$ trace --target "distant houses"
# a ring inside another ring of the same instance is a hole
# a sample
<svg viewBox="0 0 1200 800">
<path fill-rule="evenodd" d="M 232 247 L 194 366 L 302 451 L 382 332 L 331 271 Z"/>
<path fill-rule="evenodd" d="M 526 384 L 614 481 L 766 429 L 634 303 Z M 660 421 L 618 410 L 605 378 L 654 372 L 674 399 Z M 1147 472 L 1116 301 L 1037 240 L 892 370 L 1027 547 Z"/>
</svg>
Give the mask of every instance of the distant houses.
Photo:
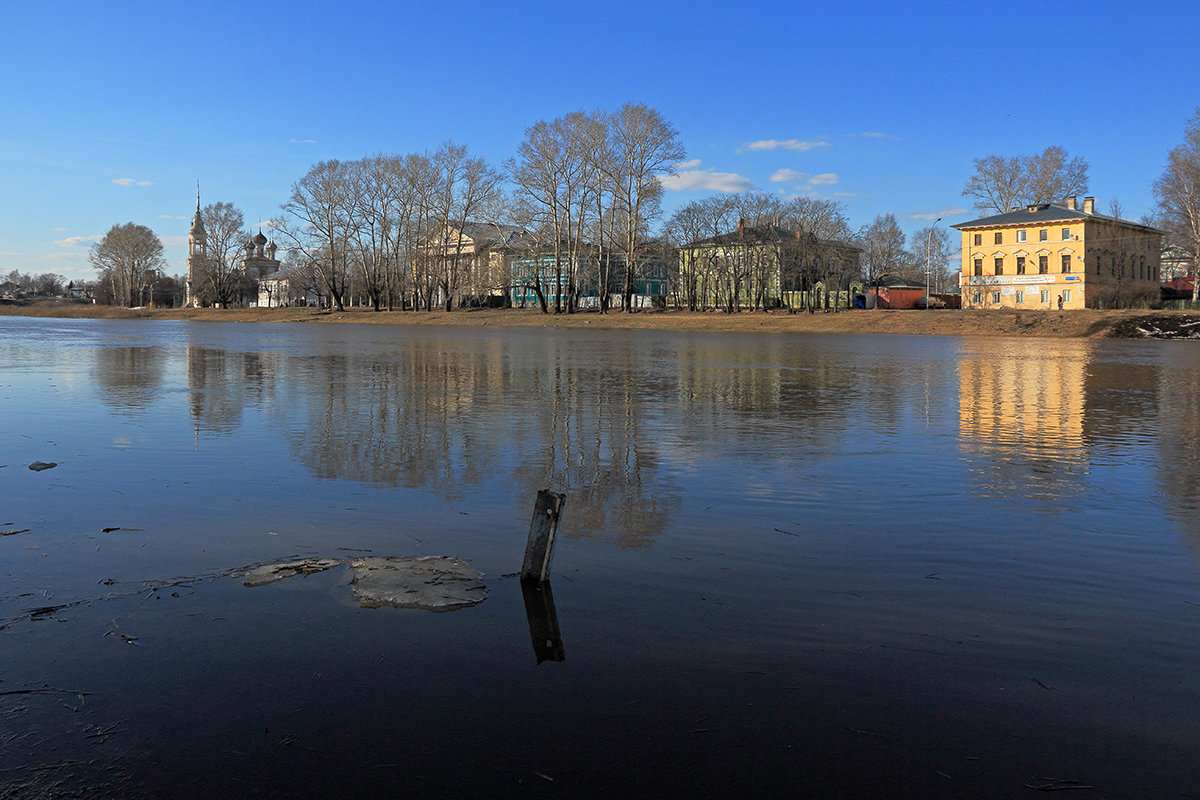
<svg viewBox="0 0 1200 800">
<path fill-rule="evenodd" d="M 751 226 L 741 218 L 735 230 L 691 242 L 680 247 L 678 256 L 680 291 L 683 305 L 692 310 L 716 308 L 732 312 L 742 309 L 795 308 L 829 303 L 828 297 L 846 298 L 841 304 L 848 304 L 852 281 L 858 280 L 860 248 L 847 243 L 821 239 L 807 232 L 772 224 Z"/>
<path fill-rule="evenodd" d="M 961 284 L 964 308 L 1073 309 L 1137 305 L 1158 301 L 1163 232 L 1153 227 L 1096 213 L 1092 196 L 1085 198 L 1081 208 L 1073 196 L 1062 205 L 1044 203 L 1015 208 L 1007 212 L 954 225 L 962 234 Z"/>
</svg>

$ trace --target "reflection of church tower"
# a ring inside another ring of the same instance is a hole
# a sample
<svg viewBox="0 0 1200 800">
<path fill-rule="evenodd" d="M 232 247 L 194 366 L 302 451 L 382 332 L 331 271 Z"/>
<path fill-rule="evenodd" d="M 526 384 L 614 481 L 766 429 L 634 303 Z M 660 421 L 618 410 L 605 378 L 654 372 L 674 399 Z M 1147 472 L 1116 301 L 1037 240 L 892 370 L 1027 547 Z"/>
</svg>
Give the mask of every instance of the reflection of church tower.
<svg viewBox="0 0 1200 800">
<path fill-rule="evenodd" d="M 186 299 L 185 306 L 194 307 L 198 305 L 197 295 L 200 281 L 203 276 L 207 255 L 206 233 L 201 215 L 199 191 L 197 186 L 197 201 L 196 212 L 189 230 L 186 289 Z"/>
</svg>

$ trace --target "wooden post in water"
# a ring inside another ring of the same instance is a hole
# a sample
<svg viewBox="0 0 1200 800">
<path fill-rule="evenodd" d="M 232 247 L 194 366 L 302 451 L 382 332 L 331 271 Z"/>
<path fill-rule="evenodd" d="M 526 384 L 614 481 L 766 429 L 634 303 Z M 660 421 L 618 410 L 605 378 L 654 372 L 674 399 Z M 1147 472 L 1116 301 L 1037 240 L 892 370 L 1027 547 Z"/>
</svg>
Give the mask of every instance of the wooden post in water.
<svg viewBox="0 0 1200 800">
<path fill-rule="evenodd" d="M 559 518 L 565 501 L 565 495 L 545 490 L 539 490 L 532 517 L 525 555 L 520 577 L 522 581 L 545 581 L 548 577 Z"/>
</svg>

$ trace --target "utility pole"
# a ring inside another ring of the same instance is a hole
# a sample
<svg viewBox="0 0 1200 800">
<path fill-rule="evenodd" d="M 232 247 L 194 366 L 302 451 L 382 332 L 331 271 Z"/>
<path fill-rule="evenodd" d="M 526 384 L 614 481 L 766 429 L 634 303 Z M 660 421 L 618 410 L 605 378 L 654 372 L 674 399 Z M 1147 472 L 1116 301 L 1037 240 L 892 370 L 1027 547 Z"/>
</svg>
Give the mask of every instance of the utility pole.
<svg viewBox="0 0 1200 800">
<path fill-rule="evenodd" d="M 931 265 L 931 239 L 937 223 L 942 219 L 937 217 L 931 225 L 927 234 L 926 251 L 926 288 L 925 292 L 926 310 L 930 309 L 930 287 Z"/>
</svg>

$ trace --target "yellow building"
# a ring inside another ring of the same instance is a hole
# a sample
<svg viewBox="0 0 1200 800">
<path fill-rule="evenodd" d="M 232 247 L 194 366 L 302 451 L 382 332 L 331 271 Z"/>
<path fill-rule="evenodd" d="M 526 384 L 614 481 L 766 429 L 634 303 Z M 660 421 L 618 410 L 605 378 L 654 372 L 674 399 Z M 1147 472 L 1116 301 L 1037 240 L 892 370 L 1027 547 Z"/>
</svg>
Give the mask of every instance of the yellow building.
<svg viewBox="0 0 1200 800">
<path fill-rule="evenodd" d="M 1085 198 L 1081 210 L 1072 196 L 1064 205 L 1042 204 L 1019 207 L 1005 213 L 952 226 L 962 233 L 962 261 L 960 281 L 964 308 L 1054 309 L 1060 307 L 1070 309 L 1141 305 L 1158 299 L 1162 232 L 1149 226 L 1094 213 L 1094 198 Z"/>
</svg>

